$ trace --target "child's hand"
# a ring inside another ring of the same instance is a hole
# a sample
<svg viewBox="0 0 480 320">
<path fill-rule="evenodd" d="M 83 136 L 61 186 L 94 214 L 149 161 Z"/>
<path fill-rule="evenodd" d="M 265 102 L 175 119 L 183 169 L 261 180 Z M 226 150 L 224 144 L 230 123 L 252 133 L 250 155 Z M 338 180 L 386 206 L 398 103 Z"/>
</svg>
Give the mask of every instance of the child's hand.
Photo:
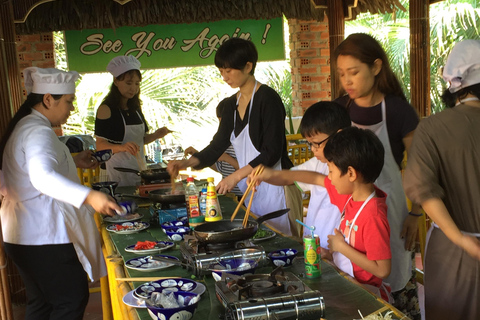
<svg viewBox="0 0 480 320">
<path fill-rule="evenodd" d="M 275 171 L 275 170 L 265 167 L 264 168 L 263 172 L 258 175 L 256 175 L 257 169 L 258 171 L 259 166 L 256 166 L 249 175 L 247 179 L 247 186 L 251 181 L 255 181 L 255 186 L 257 186 L 263 181 L 268 182 L 268 181 L 273 175 Z"/>
<path fill-rule="evenodd" d="M 328 246 L 330 250 L 330 252 L 341 252 L 341 249 L 343 245 L 347 244 L 345 241 L 344 235 L 336 228 L 334 231 L 334 235 L 328 235 Z"/>
</svg>

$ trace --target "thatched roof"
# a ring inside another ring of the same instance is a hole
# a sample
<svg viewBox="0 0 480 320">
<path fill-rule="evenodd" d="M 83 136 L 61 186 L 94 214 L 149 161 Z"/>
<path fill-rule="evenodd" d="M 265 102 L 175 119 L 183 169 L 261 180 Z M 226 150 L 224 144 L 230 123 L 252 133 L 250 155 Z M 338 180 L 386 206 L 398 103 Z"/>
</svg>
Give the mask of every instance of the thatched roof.
<svg viewBox="0 0 480 320">
<path fill-rule="evenodd" d="M 325 16 L 326 8 L 323 0 L 129 0 L 14 0 L 14 16 L 17 34 L 28 34 L 61 30 L 70 30 L 115 28 L 125 26 L 142 26 L 152 24 L 166 24 L 197 23 L 217 21 L 221 20 L 268 19 L 283 16 L 304 20 L 315 20 L 322 21 Z M 398 0 L 354 0 L 334 0 L 350 4 L 354 15 L 360 12 L 390 12 L 398 8 L 402 8 Z"/>
</svg>

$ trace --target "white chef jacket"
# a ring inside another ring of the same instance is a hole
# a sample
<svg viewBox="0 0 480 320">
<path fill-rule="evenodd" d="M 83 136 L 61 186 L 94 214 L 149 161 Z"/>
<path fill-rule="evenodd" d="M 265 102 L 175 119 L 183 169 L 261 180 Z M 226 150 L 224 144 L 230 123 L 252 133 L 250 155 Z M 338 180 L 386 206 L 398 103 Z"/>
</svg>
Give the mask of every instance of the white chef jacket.
<svg viewBox="0 0 480 320">
<path fill-rule="evenodd" d="M 4 197 L 0 210 L 4 242 L 22 245 L 40 245 L 73 243 L 79 259 L 92 282 L 107 274 L 101 250 L 100 239 L 93 215 L 93 209 L 89 206 L 82 205 L 91 189 L 80 184 L 75 164 L 67 147 L 58 138 L 55 134 L 48 119 L 37 111 L 32 109 L 32 113 L 19 121 L 9 139 L 4 152 L 2 171 L 3 176 L 0 180 L 0 191 Z"/>
<path fill-rule="evenodd" d="M 319 235 L 321 247 L 328 249 L 328 235 L 334 235 L 334 229 L 339 227 L 341 218 L 341 214 L 337 206 L 333 205 L 330 200 L 327 190 L 323 186 L 308 184 L 300 182 L 296 182 L 297 187 L 303 192 L 310 191 L 310 199 L 305 224 L 309 226 L 315 226 L 315 234 Z M 301 170 L 314 171 L 326 175 L 328 175 L 329 170 L 327 164 L 319 161 L 315 156 L 304 163 L 294 167 L 290 170 Z M 304 235 L 308 235 L 312 233 L 309 229 L 304 228 Z"/>
</svg>

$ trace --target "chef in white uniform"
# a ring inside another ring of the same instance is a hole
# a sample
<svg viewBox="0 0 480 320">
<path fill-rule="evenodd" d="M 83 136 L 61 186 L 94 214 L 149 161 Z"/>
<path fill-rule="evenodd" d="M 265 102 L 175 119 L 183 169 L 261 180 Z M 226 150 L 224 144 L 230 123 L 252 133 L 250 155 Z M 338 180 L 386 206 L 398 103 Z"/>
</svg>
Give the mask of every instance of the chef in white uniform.
<svg viewBox="0 0 480 320">
<path fill-rule="evenodd" d="M 107 274 L 101 250 L 99 234 L 93 216 L 94 210 L 111 216 L 120 208 L 109 195 L 91 189 L 80 184 L 76 167 L 88 168 L 98 166 L 88 151 L 81 152 L 74 160 L 65 145 L 58 138 L 52 128 L 65 123 L 74 107 L 75 80 L 79 77 L 76 71 L 66 72 L 60 70 L 31 67 L 24 70 L 25 86 L 28 94 L 27 99 L 12 119 L 0 145 L 1 168 L 0 191 L 4 197 L 0 210 L 5 251 L 15 263 L 25 284 L 28 302 L 25 319 L 82 319 L 89 295 L 88 280 L 94 281 Z"/>
</svg>

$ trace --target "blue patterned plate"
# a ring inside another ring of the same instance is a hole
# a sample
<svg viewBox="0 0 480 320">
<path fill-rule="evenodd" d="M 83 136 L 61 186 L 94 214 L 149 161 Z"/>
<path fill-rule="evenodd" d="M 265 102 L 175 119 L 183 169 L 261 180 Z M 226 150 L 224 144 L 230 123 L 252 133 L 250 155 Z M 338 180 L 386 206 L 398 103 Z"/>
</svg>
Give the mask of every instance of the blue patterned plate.
<svg viewBox="0 0 480 320">
<path fill-rule="evenodd" d="M 120 234 L 129 234 L 138 232 L 147 229 L 150 225 L 149 223 L 141 221 L 136 221 L 138 222 L 127 222 L 116 224 L 109 225 L 106 227 L 107 231 L 108 231 Z"/>
<path fill-rule="evenodd" d="M 131 245 L 125 248 L 125 251 L 137 254 L 144 254 L 142 255 L 149 254 L 153 254 L 166 250 L 175 246 L 175 243 L 167 241 L 157 241 L 155 247 L 151 249 L 136 250 L 134 249 L 136 245 L 136 244 Z"/>
<path fill-rule="evenodd" d="M 149 272 L 164 269 L 176 265 L 171 263 L 154 260 L 153 261 L 152 256 L 144 256 L 132 259 L 125 262 L 125 266 L 130 269 L 139 271 L 144 272 Z M 172 256 L 164 255 L 157 255 L 170 259 L 179 260 L 178 258 Z"/>
<path fill-rule="evenodd" d="M 182 291 L 193 292 L 197 288 L 198 284 L 197 282 L 189 279 L 181 278 L 173 278 L 169 279 L 164 279 L 145 283 L 135 289 L 134 294 L 135 297 L 143 299 L 147 299 L 151 297 L 152 292 L 171 292 Z"/>
</svg>

